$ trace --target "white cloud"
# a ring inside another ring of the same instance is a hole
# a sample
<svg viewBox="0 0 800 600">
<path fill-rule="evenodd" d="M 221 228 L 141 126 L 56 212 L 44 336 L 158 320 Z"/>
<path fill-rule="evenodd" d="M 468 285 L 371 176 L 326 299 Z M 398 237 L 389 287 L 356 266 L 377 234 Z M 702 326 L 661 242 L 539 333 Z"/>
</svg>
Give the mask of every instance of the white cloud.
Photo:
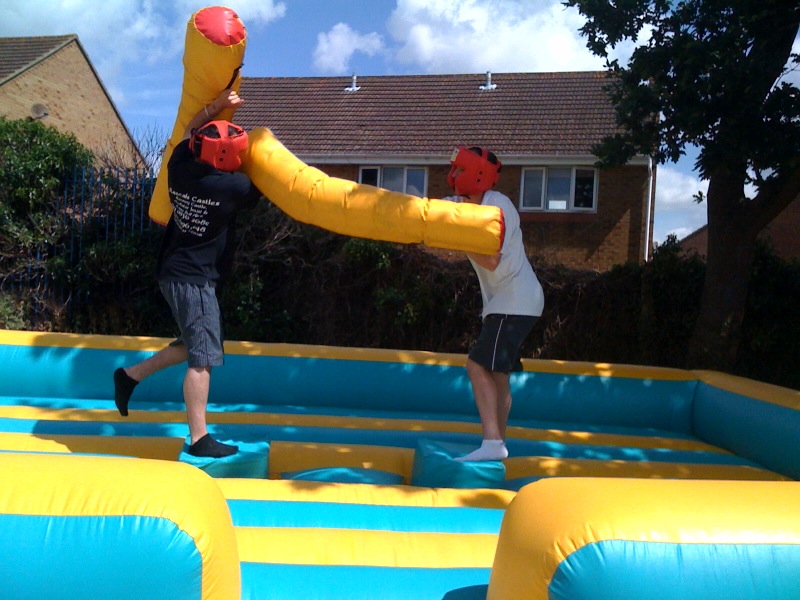
<svg viewBox="0 0 800 600">
<path fill-rule="evenodd" d="M 381 36 L 376 33 L 361 34 L 344 23 L 337 23 L 329 32 L 318 34 L 316 47 L 313 54 L 314 60 L 314 68 L 322 73 L 333 74 L 343 74 L 349 72 L 349 63 L 352 57 L 357 51 L 372 56 L 382 51 L 383 43 Z"/>
<path fill-rule="evenodd" d="M 250 27 L 254 27 L 268 24 L 285 16 L 286 12 L 286 4 L 283 2 L 277 2 L 274 0 L 232 0 L 224 2 L 224 5 L 229 7 L 235 11 L 243 22 Z M 200 8 L 209 5 L 208 1 L 199 3 Z"/>
<path fill-rule="evenodd" d="M 156 0 L 106 0 L 101 4 L 94 0 L 43 0 L 37 3 L 26 0 L 5 0 L 0 8 L 0 36 L 32 36 L 77 34 L 93 65 L 118 106 L 122 107 L 135 95 L 158 95 L 159 88 L 163 90 L 163 79 L 173 82 L 178 89 L 181 81 L 180 71 L 187 24 L 193 13 L 210 3 L 193 1 L 163 2 Z M 231 0 L 225 4 L 235 11 L 245 23 L 255 25 L 281 18 L 285 12 L 285 4 L 272 0 Z M 162 84 L 157 83 L 159 72 L 162 79 Z"/>
<path fill-rule="evenodd" d="M 182 46 L 182 37 L 175 33 L 180 29 L 175 15 L 150 0 L 105 0 L 100 8 L 94 0 L 74 0 L 67 2 L 48 0 L 37 2 L 10 0 L 0 10 L 0 36 L 23 36 L 76 34 L 102 76 L 113 76 L 124 66 L 132 66 L 144 63 L 151 64 L 163 57 L 165 53 L 169 56 Z M 173 40 L 177 37 L 179 41 L 176 46 Z"/>
<path fill-rule="evenodd" d="M 603 68 L 603 61 L 589 52 L 578 32 L 584 21 L 575 9 L 566 9 L 559 3 L 532 3 L 527 0 L 398 0 L 397 7 L 390 17 L 387 27 L 394 40 L 399 44 L 395 58 L 402 63 L 419 66 L 426 72 L 433 73 L 494 71 L 499 72 L 516 72 L 587 70 L 599 70 Z"/>
<path fill-rule="evenodd" d="M 140 84 L 150 80 L 154 86 L 158 85 L 155 74 L 176 61 L 182 50 L 186 18 L 179 18 L 160 3 L 149 0 L 105 0 L 100 7 L 94 0 L 72 0 L 68 2 L 45 0 L 36 3 L 22 0 L 7 0 L 0 9 L 0 36 L 39 36 L 76 34 L 101 80 L 113 98 L 116 106 L 122 110 L 143 88 L 129 84 L 133 80 Z M 160 86 L 163 96 L 164 86 Z"/>
<path fill-rule="evenodd" d="M 272 0 L 226 0 L 225 2 L 218 4 L 229 8 L 234 11 L 248 28 L 252 28 L 268 24 L 284 17 L 286 13 L 286 4 L 280 1 Z M 211 6 L 215 4 L 206 0 L 182 0 L 171 2 L 174 10 L 181 18 L 183 27 L 187 23 L 191 15 L 203 8 Z"/>
<path fill-rule="evenodd" d="M 689 173 L 682 172 L 669 165 L 660 165 L 657 170 L 654 234 L 654 240 L 659 243 L 664 241 L 669 234 L 674 234 L 680 239 L 706 224 L 707 218 L 705 202 L 698 204 L 692 199 L 698 192 L 707 193 L 708 182 L 699 179 Z"/>
</svg>

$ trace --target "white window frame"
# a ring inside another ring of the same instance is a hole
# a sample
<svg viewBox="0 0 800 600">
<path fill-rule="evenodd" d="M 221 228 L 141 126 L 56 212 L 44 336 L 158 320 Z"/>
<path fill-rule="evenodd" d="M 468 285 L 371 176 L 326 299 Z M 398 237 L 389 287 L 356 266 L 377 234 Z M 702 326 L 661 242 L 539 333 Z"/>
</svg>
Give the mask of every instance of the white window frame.
<svg viewBox="0 0 800 600">
<path fill-rule="evenodd" d="M 423 177 L 423 190 L 418 194 L 412 194 L 422 197 L 427 197 L 427 190 L 429 178 L 428 168 L 420 166 L 392 165 L 367 165 L 359 167 L 359 183 L 363 183 L 363 172 L 366 170 L 378 170 L 378 187 L 385 188 L 384 181 L 384 169 L 403 169 L 403 190 L 391 190 L 404 193 L 408 193 L 408 170 L 422 171 Z"/>
<path fill-rule="evenodd" d="M 596 213 L 599 187 L 599 170 L 591 166 L 573 166 L 569 165 L 559 166 L 537 166 L 523 167 L 520 178 L 520 188 L 518 208 L 520 212 L 529 213 L 533 212 L 559 214 L 572 213 Z M 570 186 L 569 195 L 564 208 L 552 208 L 548 206 L 547 191 L 548 176 L 550 171 L 570 169 Z M 592 205 L 588 207 L 575 207 L 576 180 L 578 171 L 591 171 L 593 175 L 593 186 Z M 542 172 L 541 202 L 540 206 L 524 206 L 526 172 L 537 171 Z"/>
</svg>

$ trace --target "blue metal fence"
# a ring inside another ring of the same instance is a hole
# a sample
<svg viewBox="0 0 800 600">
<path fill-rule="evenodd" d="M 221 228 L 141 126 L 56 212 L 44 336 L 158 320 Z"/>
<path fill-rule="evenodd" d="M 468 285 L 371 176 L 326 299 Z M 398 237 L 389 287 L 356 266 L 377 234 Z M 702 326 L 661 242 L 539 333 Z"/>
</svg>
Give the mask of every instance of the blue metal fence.
<svg viewBox="0 0 800 600">
<path fill-rule="evenodd" d="M 80 241 L 84 230 L 90 228 L 98 229 L 106 241 L 116 241 L 155 226 L 147 215 L 148 206 L 156 180 L 145 172 L 129 169 L 98 169 L 84 168 L 75 170 L 71 178 L 67 180 L 64 188 L 62 210 L 59 211 L 68 225 L 72 237 L 77 240 L 80 254 Z"/>
</svg>

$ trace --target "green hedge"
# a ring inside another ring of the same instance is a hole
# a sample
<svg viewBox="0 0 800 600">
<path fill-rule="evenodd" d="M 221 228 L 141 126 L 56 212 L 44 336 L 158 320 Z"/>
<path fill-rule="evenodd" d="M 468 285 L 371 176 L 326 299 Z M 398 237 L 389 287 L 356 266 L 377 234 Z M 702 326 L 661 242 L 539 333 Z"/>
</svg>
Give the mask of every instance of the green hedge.
<svg viewBox="0 0 800 600">
<path fill-rule="evenodd" d="M 465 353 L 478 333 L 481 304 L 477 279 L 468 261 L 460 255 L 454 258 L 421 247 L 349 238 L 291 221 L 268 202 L 243 217 L 235 274 L 222 293 L 227 338 L 256 341 L 409 349 Z M 546 294 L 546 310 L 523 349 L 525 357 L 686 367 L 687 348 L 698 311 L 705 266 L 699 257 L 683 255 L 674 239 L 660 246 L 649 263 L 622 265 L 604 273 L 571 270 L 533 260 Z M 152 230 L 115 243 L 98 243 L 85 252 L 70 282 L 74 296 L 82 299 L 69 310 L 55 311 L 46 322 L 52 330 L 110 334 L 172 336 L 177 332 L 152 275 L 161 230 Z M 763 245 L 756 255 L 737 374 L 800 389 L 800 312 L 796 308 L 800 290 L 800 264 L 781 260 Z M 0 296 L 0 326 L 35 328 L 22 297 Z"/>
</svg>

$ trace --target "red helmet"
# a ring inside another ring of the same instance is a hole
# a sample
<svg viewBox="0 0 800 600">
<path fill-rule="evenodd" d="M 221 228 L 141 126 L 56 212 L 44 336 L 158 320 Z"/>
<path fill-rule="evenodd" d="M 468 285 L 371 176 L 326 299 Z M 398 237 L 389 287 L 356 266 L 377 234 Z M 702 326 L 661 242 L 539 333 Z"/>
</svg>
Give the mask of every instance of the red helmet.
<svg viewBox="0 0 800 600">
<path fill-rule="evenodd" d="M 458 146 L 454 151 L 450 160 L 452 166 L 447 179 L 449 185 L 455 192 L 457 184 L 459 193 L 467 195 L 479 194 L 492 188 L 498 180 L 502 165 L 495 155 L 487 150 L 477 147 Z M 456 173 L 458 168 L 463 169 L 457 176 Z"/>
<path fill-rule="evenodd" d="M 223 120 L 209 122 L 194 131 L 190 139 L 190 147 L 194 154 L 195 158 L 221 170 L 231 172 L 236 171 L 240 168 L 242 163 L 240 155 L 248 146 L 248 134 L 239 126 Z"/>
</svg>

